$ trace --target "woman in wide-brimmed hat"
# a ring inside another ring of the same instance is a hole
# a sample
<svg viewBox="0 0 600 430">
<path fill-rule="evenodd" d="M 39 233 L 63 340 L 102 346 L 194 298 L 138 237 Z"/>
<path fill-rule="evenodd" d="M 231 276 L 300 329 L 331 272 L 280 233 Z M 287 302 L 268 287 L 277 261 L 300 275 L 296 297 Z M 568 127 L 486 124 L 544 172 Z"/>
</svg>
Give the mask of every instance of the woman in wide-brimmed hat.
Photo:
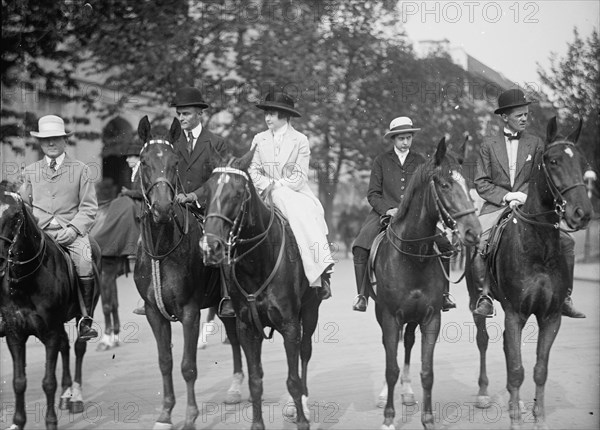
<svg viewBox="0 0 600 430">
<path fill-rule="evenodd" d="M 322 205 L 310 188 L 308 181 L 310 150 L 307 136 L 297 131 L 291 124 L 291 118 L 301 117 L 291 97 L 283 92 L 271 92 L 256 107 L 263 110 L 268 129 L 256 135 L 251 143 L 255 150 L 254 157 L 249 172 L 257 189 L 261 192 L 272 186 L 273 202 L 287 218 L 297 241 L 306 276 L 311 286 L 320 287 L 319 294 L 322 299 L 331 297 L 330 284 L 330 277 L 333 267 L 333 260 L 328 250 L 327 229 Z M 319 247 L 318 258 L 314 258 L 312 250 L 316 242 Z"/>
<path fill-rule="evenodd" d="M 368 279 L 367 268 L 367 263 L 371 246 L 373 241 L 382 228 L 382 221 L 396 214 L 398 207 L 404 196 L 410 180 L 417 167 L 426 161 L 423 156 L 411 150 L 414 134 L 422 129 L 414 126 L 412 120 L 406 116 L 400 116 L 391 121 L 390 125 L 384 136 L 392 140 L 393 148 L 375 158 L 372 169 L 367 197 L 368 201 L 372 208 L 352 246 L 358 294 L 354 300 L 353 310 L 362 312 L 366 311 L 369 292 L 367 288 Z M 446 311 L 456 306 L 451 300 L 446 287 L 442 309 Z M 447 240 L 437 243 L 441 250 L 450 249 Z"/>
</svg>

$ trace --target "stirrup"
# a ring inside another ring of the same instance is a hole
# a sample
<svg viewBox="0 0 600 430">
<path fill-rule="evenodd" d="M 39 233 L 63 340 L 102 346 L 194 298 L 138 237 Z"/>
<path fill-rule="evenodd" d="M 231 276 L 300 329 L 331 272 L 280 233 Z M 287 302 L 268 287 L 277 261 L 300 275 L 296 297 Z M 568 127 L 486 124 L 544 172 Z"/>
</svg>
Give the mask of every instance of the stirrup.
<svg viewBox="0 0 600 430">
<path fill-rule="evenodd" d="M 490 295 L 486 294 L 481 294 L 476 303 L 475 308 L 473 312 L 476 316 L 477 315 L 483 316 L 487 318 L 491 318 L 496 316 L 496 311 L 493 298 Z M 480 302 L 485 298 L 487 298 L 491 304 L 492 308 L 492 313 L 490 314 L 482 314 L 475 312 L 479 306 Z"/>
<path fill-rule="evenodd" d="M 443 293 L 443 298 L 446 298 L 446 296 L 451 303 L 451 306 L 445 309 L 442 306 L 442 311 L 445 312 L 449 311 L 451 309 L 456 309 L 457 307 L 456 302 L 452 294 L 448 292 L 449 293 Z"/>
<path fill-rule="evenodd" d="M 93 319 L 92 317 L 88 316 L 82 316 L 77 324 L 76 328 L 77 330 L 77 338 L 85 341 L 98 337 L 98 332 L 92 327 Z M 88 338 L 82 338 L 80 334 L 81 326 L 81 325 L 84 320 L 90 320 L 91 322 L 89 328 L 89 329 L 92 332 L 96 335 Z"/>
<path fill-rule="evenodd" d="M 217 314 L 220 318 L 235 317 L 235 312 L 233 308 L 232 302 L 230 297 L 223 297 L 220 301 L 217 310 Z M 222 313 L 224 305 L 224 304 L 228 302 L 229 302 L 229 306 L 231 307 L 231 313 L 224 314 Z"/>
</svg>

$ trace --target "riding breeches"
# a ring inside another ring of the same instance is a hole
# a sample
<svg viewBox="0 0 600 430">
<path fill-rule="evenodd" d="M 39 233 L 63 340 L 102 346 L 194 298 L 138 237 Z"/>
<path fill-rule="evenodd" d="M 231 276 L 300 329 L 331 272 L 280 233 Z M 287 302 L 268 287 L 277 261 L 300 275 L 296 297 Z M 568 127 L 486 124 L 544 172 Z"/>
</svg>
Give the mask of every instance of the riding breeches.
<svg viewBox="0 0 600 430">
<path fill-rule="evenodd" d="M 79 277 L 88 277 L 93 275 L 93 265 L 91 248 L 88 234 L 82 237 L 78 235 L 73 243 L 65 247 L 74 264 Z M 60 230 L 46 230 L 46 233 L 55 238 Z"/>
</svg>

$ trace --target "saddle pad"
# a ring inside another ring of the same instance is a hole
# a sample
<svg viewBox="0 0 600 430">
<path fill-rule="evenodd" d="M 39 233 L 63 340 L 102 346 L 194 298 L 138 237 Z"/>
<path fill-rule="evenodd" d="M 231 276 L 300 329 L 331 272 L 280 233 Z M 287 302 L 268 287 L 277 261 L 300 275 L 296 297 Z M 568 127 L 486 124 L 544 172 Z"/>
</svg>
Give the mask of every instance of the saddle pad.
<svg viewBox="0 0 600 430">
<path fill-rule="evenodd" d="M 386 230 L 382 230 L 376 237 L 373 242 L 372 246 L 370 250 L 368 263 L 367 268 L 371 292 L 373 293 L 373 297 L 375 298 L 377 294 L 377 288 L 376 278 L 374 270 L 374 265 L 378 248 L 382 241 L 385 235 Z"/>
</svg>

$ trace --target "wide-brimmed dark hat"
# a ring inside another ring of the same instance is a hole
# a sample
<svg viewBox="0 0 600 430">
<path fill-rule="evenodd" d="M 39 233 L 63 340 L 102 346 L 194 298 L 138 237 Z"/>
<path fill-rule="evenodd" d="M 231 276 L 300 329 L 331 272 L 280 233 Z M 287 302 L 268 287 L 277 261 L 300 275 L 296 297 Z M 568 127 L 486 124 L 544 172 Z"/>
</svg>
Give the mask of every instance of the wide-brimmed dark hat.
<svg viewBox="0 0 600 430">
<path fill-rule="evenodd" d="M 201 92 L 197 88 L 191 87 L 185 87 L 180 89 L 176 92 L 176 96 L 175 101 L 171 103 L 171 107 L 191 107 L 195 106 L 203 109 L 209 106 L 203 99 Z"/>
<path fill-rule="evenodd" d="M 123 155 L 126 157 L 129 156 L 140 156 L 141 148 L 142 150 L 142 145 L 135 143 L 129 145 Z"/>
<path fill-rule="evenodd" d="M 531 104 L 531 102 L 527 101 L 524 94 L 521 90 L 517 89 L 510 89 L 500 94 L 498 98 L 498 108 L 493 112 L 496 114 L 502 114 L 506 110 L 512 108 L 523 106 Z"/>
<path fill-rule="evenodd" d="M 288 113 L 294 117 L 301 117 L 301 114 L 295 109 L 294 104 L 294 100 L 288 95 L 284 93 L 280 92 L 269 92 L 266 96 L 263 102 L 256 104 L 256 107 L 263 110 L 276 110 L 283 111 Z"/>
</svg>

